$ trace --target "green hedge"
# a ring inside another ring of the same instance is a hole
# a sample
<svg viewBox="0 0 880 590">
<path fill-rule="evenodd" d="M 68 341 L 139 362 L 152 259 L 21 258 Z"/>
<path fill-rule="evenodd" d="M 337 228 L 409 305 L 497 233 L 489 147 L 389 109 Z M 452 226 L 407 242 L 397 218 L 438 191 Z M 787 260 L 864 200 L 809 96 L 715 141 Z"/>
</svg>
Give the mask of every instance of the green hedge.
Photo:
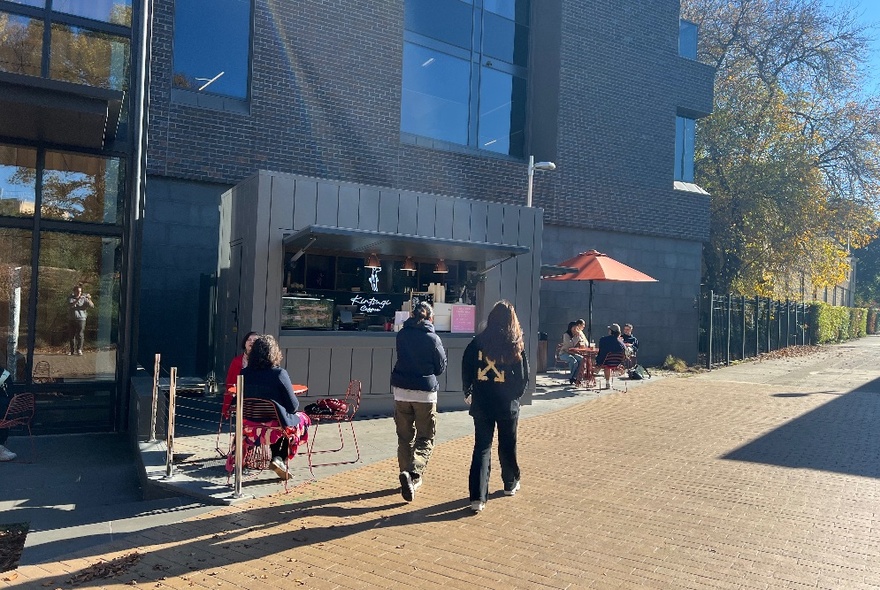
<svg viewBox="0 0 880 590">
<path fill-rule="evenodd" d="M 869 308 L 867 311 L 866 334 L 877 334 L 878 309 L 874 308 Z"/>
<path fill-rule="evenodd" d="M 817 302 L 810 305 L 810 314 L 811 320 L 809 326 L 813 342 L 819 344 L 831 342 L 839 342 L 865 336 L 868 332 L 869 310 L 864 308 L 850 308 L 830 305 L 821 302 Z M 874 321 L 876 326 L 876 309 Z"/>
</svg>

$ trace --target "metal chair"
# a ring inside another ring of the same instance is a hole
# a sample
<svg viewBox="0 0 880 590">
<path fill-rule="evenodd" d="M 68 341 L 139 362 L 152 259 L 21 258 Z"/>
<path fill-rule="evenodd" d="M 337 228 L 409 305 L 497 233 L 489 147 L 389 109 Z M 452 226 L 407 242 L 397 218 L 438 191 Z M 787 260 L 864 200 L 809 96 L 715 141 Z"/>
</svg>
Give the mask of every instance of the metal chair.
<svg viewBox="0 0 880 590">
<path fill-rule="evenodd" d="M 337 452 L 343 450 L 345 443 L 342 425 L 347 424 L 350 429 L 356 452 L 356 457 L 351 460 L 323 463 L 311 463 L 311 467 L 324 466 L 331 466 L 355 463 L 360 461 L 360 453 L 355 431 L 353 420 L 358 410 L 361 398 L 362 388 L 361 380 L 350 380 L 344 399 L 345 409 L 334 411 L 328 414 L 309 413 L 314 429 L 309 446 L 309 455 L 330 452 Z M 314 447 L 320 423 L 337 423 L 340 444 L 339 448 L 315 450 Z"/>
<path fill-rule="evenodd" d="M 270 445 L 285 437 L 288 444 L 288 453 L 284 458 L 285 470 L 288 476 L 283 479 L 286 492 L 290 477 L 289 464 L 290 458 L 296 456 L 302 443 L 305 446 L 310 474 L 314 477 L 308 443 L 308 428 L 310 424 L 308 416 L 301 414 L 305 422 L 297 427 L 283 426 L 274 403 L 268 400 L 246 397 L 243 401 L 242 421 L 243 425 L 243 451 L 242 466 L 255 470 L 263 470 L 269 468 L 273 457 Z M 234 459 L 234 432 L 231 432 L 230 450 L 227 456 L 227 472 L 231 471 L 230 467 Z M 234 415 L 234 409 L 230 412 Z"/>
<path fill-rule="evenodd" d="M 4 415 L 0 422 L 0 429 L 13 429 L 24 426 L 27 430 L 31 447 L 31 451 L 32 461 L 36 454 L 31 429 L 31 422 L 35 413 L 35 395 L 31 393 L 17 394 L 12 397 Z"/>
<path fill-rule="evenodd" d="M 568 362 L 560 358 L 560 354 L 562 353 L 562 347 L 563 347 L 562 343 L 557 343 L 555 351 L 555 359 L 554 366 L 555 368 L 568 369 Z"/>
</svg>

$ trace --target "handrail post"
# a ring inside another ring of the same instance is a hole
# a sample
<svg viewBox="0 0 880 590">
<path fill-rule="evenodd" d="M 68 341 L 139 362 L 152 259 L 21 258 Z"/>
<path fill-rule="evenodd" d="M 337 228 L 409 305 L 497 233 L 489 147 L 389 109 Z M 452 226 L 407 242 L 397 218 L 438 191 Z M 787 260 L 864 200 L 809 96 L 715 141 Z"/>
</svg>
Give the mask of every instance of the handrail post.
<svg viewBox="0 0 880 590">
<path fill-rule="evenodd" d="M 173 475 L 173 454 L 175 425 L 176 395 L 177 367 L 171 367 L 170 372 L 170 379 L 168 409 L 168 419 L 166 441 L 166 473 L 165 478 L 170 479 Z"/>
<path fill-rule="evenodd" d="M 756 294 L 754 305 L 754 318 L 755 340 L 755 357 L 760 356 L 760 331 L 759 327 L 760 315 L 760 298 Z"/>
<path fill-rule="evenodd" d="M 233 498 L 242 498 L 242 484 L 243 446 L 243 409 L 244 387 L 244 376 L 238 375 L 236 383 L 236 391 L 235 402 L 236 406 L 235 417 L 235 446 L 234 477 L 234 487 Z"/>
<path fill-rule="evenodd" d="M 741 298 L 741 301 L 742 326 L 741 335 L 741 360 L 746 360 L 746 331 L 747 327 L 746 322 L 746 299 L 744 295 Z"/>
<path fill-rule="evenodd" d="M 150 430 L 150 437 L 149 442 L 157 442 L 156 429 L 158 402 L 160 366 L 160 354 L 156 353 L 155 355 L 153 377 L 152 396 L 152 404 Z"/>
</svg>

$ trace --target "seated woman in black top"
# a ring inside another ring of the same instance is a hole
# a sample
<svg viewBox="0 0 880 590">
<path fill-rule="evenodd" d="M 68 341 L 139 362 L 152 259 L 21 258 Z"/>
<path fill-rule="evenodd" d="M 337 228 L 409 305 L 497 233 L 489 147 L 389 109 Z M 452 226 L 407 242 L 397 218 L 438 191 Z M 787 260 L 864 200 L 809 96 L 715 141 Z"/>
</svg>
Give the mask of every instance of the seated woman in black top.
<svg viewBox="0 0 880 590">
<path fill-rule="evenodd" d="M 286 370 L 280 367 L 283 356 L 274 337 L 270 335 L 260 335 L 251 345 L 247 366 L 240 371 L 244 379 L 244 399 L 257 398 L 271 401 L 276 407 L 281 426 L 298 426 L 304 416 L 299 412 L 300 404 L 294 392 L 289 375 Z M 270 467 L 283 479 L 287 479 L 288 475 L 283 459 L 288 456 L 288 440 L 282 436 L 277 442 L 270 445 L 273 457 Z"/>
</svg>

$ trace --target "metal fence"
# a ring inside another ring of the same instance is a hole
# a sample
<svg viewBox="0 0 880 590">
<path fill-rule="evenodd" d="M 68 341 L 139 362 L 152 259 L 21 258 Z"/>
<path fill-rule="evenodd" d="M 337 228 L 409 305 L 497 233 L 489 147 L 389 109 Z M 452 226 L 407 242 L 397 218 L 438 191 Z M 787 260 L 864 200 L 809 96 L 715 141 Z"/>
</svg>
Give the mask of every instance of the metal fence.
<svg viewBox="0 0 880 590">
<path fill-rule="evenodd" d="M 788 301 L 775 301 L 768 298 L 735 296 L 730 294 L 722 295 L 710 290 L 701 294 L 700 305 L 700 337 L 699 364 L 710 369 L 714 366 L 727 365 L 734 361 L 747 359 L 771 351 L 797 345 L 813 344 L 808 326 L 809 322 L 808 304 Z"/>
</svg>

